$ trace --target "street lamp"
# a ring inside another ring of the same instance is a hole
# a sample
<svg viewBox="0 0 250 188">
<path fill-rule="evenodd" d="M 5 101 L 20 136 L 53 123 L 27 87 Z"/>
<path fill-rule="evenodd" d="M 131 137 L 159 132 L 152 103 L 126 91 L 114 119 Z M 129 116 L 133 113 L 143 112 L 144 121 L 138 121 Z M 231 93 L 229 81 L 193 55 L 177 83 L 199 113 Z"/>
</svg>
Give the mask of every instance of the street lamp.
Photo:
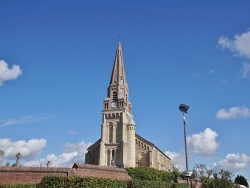
<svg viewBox="0 0 250 188">
<path fill-rule="evenodd" d="M 184 104 L 181 104 L 179 107 L 179 109 L 182 113 L 183 111 L 183 117 L 184 129 L 184 133 L 185 149 L 186 165 L 186 171 L 185 176 L 187 179 L 187 184 L 189 187 L 189 179 L 191 176 L 192 172 L 189 172 L 188 165 L 188 158 L 187 151 L 186 136 L 186 126 L 187 122 L 185 117 L 185 113 L 187 113 L 187 112 L 190 107 Z"/>
</svg>

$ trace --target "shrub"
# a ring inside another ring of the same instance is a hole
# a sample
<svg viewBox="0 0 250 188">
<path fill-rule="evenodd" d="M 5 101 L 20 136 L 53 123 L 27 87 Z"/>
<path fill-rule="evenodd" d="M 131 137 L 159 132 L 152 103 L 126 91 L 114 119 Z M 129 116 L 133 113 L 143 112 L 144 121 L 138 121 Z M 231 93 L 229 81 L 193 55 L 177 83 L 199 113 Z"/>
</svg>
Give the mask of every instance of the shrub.
<svg viewBox="0 0 250 188">
<path fill-rule="evenodd" d="M 153 168 L 147 167 L 140 167 L 136 168 L 126 168 L 126 169 L 128 173 L 133 179 L 134 180 L 142 180 L 155 181 L 159 181 L 172 182 L 174 179 L 175 178 L 173 173 L 157 170 Z"/>
<path fill-rule="evenodd" d="M 16 184 L 14 185 L 0 185 L 0 188 L 35 188 L 38 186 L 34 185 L 28 185 L 30 184 L 24 185 Z"/>
<path fill-rule="evenodd" d="M 104 178 L 84 177 L 75 176 L 69 177 L 45 176 L 47 177 L 44 177 L 38 187 L 41 188 L 76 188 L 80 187 L 93 188 L 127 188 L 127 181 L 119 180 L 113 180 Z"/>
<path fill-rule="evenodd" d="M 156 181 L 140 180 L 133 180 L 132 183 L 132 188 L 187 188 L 187 185 L 185 184 L 171 183 L 163 181 Z"/>
</svg>

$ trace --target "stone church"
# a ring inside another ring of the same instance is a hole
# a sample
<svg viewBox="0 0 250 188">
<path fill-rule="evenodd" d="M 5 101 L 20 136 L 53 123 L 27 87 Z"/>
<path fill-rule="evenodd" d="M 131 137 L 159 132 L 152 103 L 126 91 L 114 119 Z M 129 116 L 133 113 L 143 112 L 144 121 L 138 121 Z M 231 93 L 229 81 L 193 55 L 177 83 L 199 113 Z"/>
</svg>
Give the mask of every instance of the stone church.
<svg viewBox="0 0 250 188">
<path fill-rule="evenodd" d="M 129 100 L 129 90 L 126 78 L 121 44 L 119 41 L 116 53 L 113 68 L 109 85 L 107 89 L 107 96 L 103 102 L 101 133 L 101 138 L 87 149 L 88 151 L 85 157 L 85 163 L 103 166 L 111 166 L 124 168 L 129 167 L 148 166 L 159 170 L 170 171 L 173 167 L 170 158 L 152 143 L 135 133 L 136 128 L 136 124 L 134 121 L 132 111 L 132 106 Z"/>
</svg>

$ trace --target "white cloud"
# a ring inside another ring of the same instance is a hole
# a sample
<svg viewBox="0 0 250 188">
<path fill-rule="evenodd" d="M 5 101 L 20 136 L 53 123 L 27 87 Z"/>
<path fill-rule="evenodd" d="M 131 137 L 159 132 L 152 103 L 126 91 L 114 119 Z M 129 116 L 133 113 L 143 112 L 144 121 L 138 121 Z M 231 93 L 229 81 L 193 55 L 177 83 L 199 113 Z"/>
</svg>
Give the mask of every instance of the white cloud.
<svg viewBox="0 0 250 188">
<path fill-rule="evenodd" d="M 204 131 L 197 134 L 193 134 L 192 136 L 188 136 L 187 139 L 187 143 L 190 150 L 198 154 L 211 154 L 215 152 L 219 147 L 219 143 L 216 141 L 216 137 L 218 137 L 218 134 L 214 131 L 209 128 L 206 128 Z"/>
<path fill-rule="evenodd" d="M 250 73 L 250 63 L 248 63 L 244 62 L 242 68 L 242 78 L 247 78 L 247 77 Z"/>
<path fill-rule="evenodd" d="M 219 38 L 218 43 L 223 48 L 229 49 L 229 50 L 237 56 L 243 57 L 249 60 L 250 60 L 250 31 L 248 31 L 248 32 L 240 34 L 236 34 L 233 39 L 229 39 L 228 37 L 222 36 Z M 247 77 L 250 73 L 250 64 L 245 62 L 244 61 L 242 68 L 242 73 L 241 77 L 243 78 L 247 78 Z"/>
<path fill-rule="evenodd" d="M 171 161 L 175 166 L 177 169 L 185 169 L 185 155 L 184 153 L 180 153 L 167 151 L 165 153 L 169 158 L 170 156 Z"/>
<path fill-rule="evenodd" d="M 219 119 L 234 119 L 242 117 L 250 117 L 250 109 L 249 109 L 245 107 L 232 107 L 228 109 L 229 110 L 222 108 L 224 109 L 221 109 L 216 113 L 216 117 Z"/>
<path fill-rule="evenodd" d="M 2 127 L 16 125 L 32 123 L 42 121 L 50 118 L 55 115 L 41 114 L 39 115 L 34 115 L 32 116 L 30 115 L 15 119 L 1 120 L 0 123 L 0 128 Z"/>
<path fill-rule="evenodd" d="M 74 144 L 68 143 L 66 143 L 64 149 L 63 153 L 58 155 L 52 154 L 49 155 L 45 158 L 38 160 L 30 161 L 23 164 L 25 166 L 40 166 L 42 163 L 42 166 L 46 166 L 47 161 L 51 161 L 51 166 L 54 167 L 72 167 L 74 163 L 78 162 L 79 163 L 84 163 L 85 161 L 85 155 L 87 151 L 87 148 L 92 144 L 90 143 L 86 144 L 83 140 L 82 142 Z"/>
<path fill-rule="evenodd" d="M 226 48 L 230 50 L 237 55 L 241 56 L 242 57 L 246 57 L 244 58 L 250 59 L 250 31 L 248 31 L 248 32 L 240 34 L 236 34 L 233 39 L 229 39 L 228 37 L 223 36 L 219 38 L 218 43 L 220 45 L 224 48 Z"/>
<path fill-rule="evenodd" d="M 5 153 L 4 158 L 6 158 L 10 160 L 16 159 L 16 155 L 19 151 L 22 155 L 22 159 L 27 160 L 32 160 L 36 158 L 41 152 L 42 150 L 46 145 L 46 139 L 32 139 L 27 141 L 23 140 L 17 141 L 12 141 L 12 140 L 8 138 L 3 138 L 5 139 L 0 139 L 0 147 Z"/>
<path fill-rule="evenodd" d="M 4 60 L 0 60 L 0 86 L 3 85 L 4 82 L 9 80 L 13 80 L 17 78 L 22 74 L 22 69 L 21 71 L 20 66 L 16 65 L 13 65 L 12 69 L 11 67 L 10 69 L 8 65 Z"/>
<path fill-rule="evenodd" d="M 229 170 L 231 172 L 237 172 L 244 169 L 245 168 L 250 165 L 250 156 L 247 155 L 243 153 L 244 154 L 240 154 L 238 153 L 236 154 L 228 154 L 225 159 L 222 160 L 217 163 L 214 164 L 214 169 L 218 171 L 221 169 L 225 170 Z"/>
</svg>

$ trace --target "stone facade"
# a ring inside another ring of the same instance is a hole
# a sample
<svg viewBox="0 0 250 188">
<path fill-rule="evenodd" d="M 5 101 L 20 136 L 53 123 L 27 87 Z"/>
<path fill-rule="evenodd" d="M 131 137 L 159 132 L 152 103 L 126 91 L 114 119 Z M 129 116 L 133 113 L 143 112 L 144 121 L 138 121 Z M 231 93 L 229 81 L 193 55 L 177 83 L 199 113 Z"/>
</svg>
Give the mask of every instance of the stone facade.
<svg viewBox="0 0 250 188">
<path fill-rule="evenodd" d="M 147 166 L 166 171 L 171 170 L 173 166 L 169 157 L 167 156 L 153 144 L 135 133 L 136 125 L 133 119 L 132 110 L 132 106 L 129 100 L 129 89 L 127 84 L 125 71 L 122 52 L 121 43 L 119 42 L 117 48 L 112 72 L 109 86 L 107 90 L 107 96 L 103 102 L 101 136 L 102 138 L 89 147 L 85 157 L 85 163 L 103 166 L 114 166 L 123 168 L 128 167 Z"/>
<path fill-rule="evenodd" d="M 172 169 L 173 168 L 173 164 L 171 163 L 171 159 L 159 149 L 152 143 L 148 141 L 136 134 L 135 138 L 135 142 L 136 148 L 135 147 L 136 155 L 136 166 L 146 166 L 154 168 L 160 170 L 168 171 Z"/>
</svg>

